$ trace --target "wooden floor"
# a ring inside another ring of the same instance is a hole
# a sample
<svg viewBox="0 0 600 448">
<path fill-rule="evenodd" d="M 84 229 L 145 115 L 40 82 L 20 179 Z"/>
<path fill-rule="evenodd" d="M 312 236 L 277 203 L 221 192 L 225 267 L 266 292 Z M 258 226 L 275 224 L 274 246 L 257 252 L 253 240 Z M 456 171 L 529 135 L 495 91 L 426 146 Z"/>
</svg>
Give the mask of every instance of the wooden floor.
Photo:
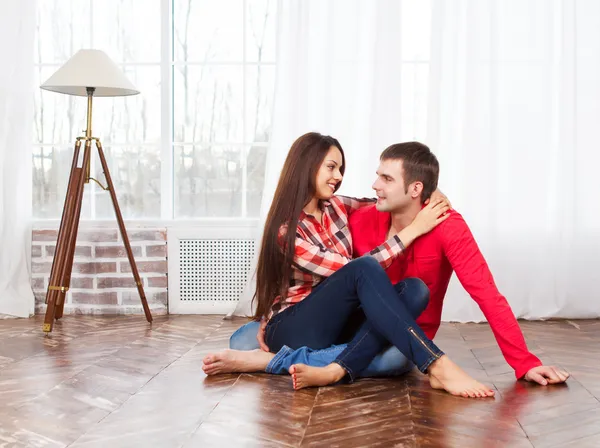
<svg viewBox="0 0 600 448">
<path fill-rule="evenodd" d="M 289 377 L 260 374 L 226 375 L 206 379 L 200 368 L 203 355 L 227 346 L 229 336 L 243 321 L 226 321 L 210 316 L 159 316 L 151 327 L 140 317 L 102 317 L 68 316 L 58 323 L 50 337 L 43 336 L 40 317 L 28 320 L 0 320 L 0 447 L 177 447 L 302 446 L 511 447 L 600 447 L 600 321 L 580 321 L 522 322 L 530 348 L 545 361 L 566 368 L 573 374 L 567 385 L 546 388 L 515 381 L 511 370 L 505 363 L 486 325 L 444 324 L 435 342 L 472 374 L 499 390 L 496 399 L 474 400 L 453 397 L 430 389 L 423 376 L 415 372 L 397 379 L 362 380 L 354 384 L 293 392 Z"/>
</svg>

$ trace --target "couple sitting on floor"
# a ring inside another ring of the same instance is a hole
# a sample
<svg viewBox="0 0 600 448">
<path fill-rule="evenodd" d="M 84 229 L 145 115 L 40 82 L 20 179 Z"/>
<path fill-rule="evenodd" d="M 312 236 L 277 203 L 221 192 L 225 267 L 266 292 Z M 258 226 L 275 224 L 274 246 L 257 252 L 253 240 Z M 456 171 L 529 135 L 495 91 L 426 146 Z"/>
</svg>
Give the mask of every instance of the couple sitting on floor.
<svg viewBox="0 0 600 448">
<path fill-rule="evenodd" d="M 453 271 L 483 312 L 506 360 L 515 371 L 516 377 L 544 385 L 565 382 L 570 374 L 557 368 L 543 365 L 528 349 L 517 321 L 505 298 L 499 293 L 487 264 L 462 216 L 453 210 L 445 197 L 437 191 L 439 163 L 427 146 L 414 142 L 391 145 L 382 153 L 374 187 L 378 199 L 358 199 L 335 195 L 341 184 L 345 168 L 344 152 L 336 139 L 316 133 L 308 133 L 297 139 L 292 146 L 285 162 L 265 225 L 257 269 L 255 321 L 242 326 L 230 339 L 231 350 L 205 356 L 203 369 L 206 374 L 263 371 L 278 374 L 291 374 L 294 389 L 332 384 L 344 379 L 351 381 L 360 377 L 391 376 L 401 375 L 415 367 L 428 376 L 432 387 L 465 397 L 491 397 L 495 391 L 470 377 L 432 342 L 440 325 L 443 301 Z"/>
</svg>

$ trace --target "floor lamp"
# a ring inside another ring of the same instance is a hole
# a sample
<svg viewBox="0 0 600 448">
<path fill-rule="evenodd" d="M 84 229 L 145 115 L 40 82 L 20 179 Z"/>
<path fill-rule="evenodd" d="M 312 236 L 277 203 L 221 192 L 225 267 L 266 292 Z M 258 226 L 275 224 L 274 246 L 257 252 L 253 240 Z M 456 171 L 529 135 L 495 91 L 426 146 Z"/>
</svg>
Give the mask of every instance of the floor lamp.
<svg viewBox="0 0 600 448">
<path fill-rule="evenodd" d="M 92 97 L 110 97 L 134 95 L 139 93 L 124 75 L 117 65 L 103 52 L 98 50 L 80 50 L 74 55 L 40 87 L 46 90 L 71 95 L 87 97 L 87 124 L 85 135 L 76 139 L 73 158 L 62 215 L 46 298 L 47 308 L 42 331 L 47 333 L 52 331 L 54 320 L 62 317 L 66 295 L 69 288 L 73 263 L 83 198 L 84 186 L 92 180 L 109 193 L 111 197 L 120 231 L 147 321 L 152 323 L 152 318 L 127 234 L 113 184 L 100 140 L 92 135 Z M 106 186 L 90 176 L 90 163 L 92 143 L 95 143 L 106 181 Z M 82 163 L 78 165 L 82 141 L 84 148 Z"/>
</svg>

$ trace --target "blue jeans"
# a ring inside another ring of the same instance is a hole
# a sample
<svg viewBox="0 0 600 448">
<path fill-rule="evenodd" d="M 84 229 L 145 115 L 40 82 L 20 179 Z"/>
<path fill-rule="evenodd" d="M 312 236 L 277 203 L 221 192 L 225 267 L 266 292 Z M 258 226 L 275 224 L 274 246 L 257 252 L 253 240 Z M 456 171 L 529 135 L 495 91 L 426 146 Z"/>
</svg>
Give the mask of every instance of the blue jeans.
<svg viewBox="0 0 600 448">
<path fill-rule="evenodd" d="M 292 365 L 300 363 L 317 367 L 321 367 L 331 364 L 346 348 L 348 344 L 342 343 L 320 350 L 304 347 L 294 350 L 286 346 L 282 347 L 276 355 L 269 363 L 265 371 L 274 374 L 287 374 Z M 396 376 L 406 373 L 413 368 L 413 364 L 394 346 L 389 346 L 375 356 L 364 370 L 357 375 L 361 377 L 373 377 Z M 429 291 L 424 283 L 416 279 L 410 278 L 398 283 L 394 287 L 400 300 L 404 300 L 405 304 L 412 316 L 416 319 L 426 308 L 429 300 Z M 251 350 L 259 348 L 256 336 L 259 329 L 259 322 L 249 322 L 235 331 L 230 339 L 230 348 L 238 350 Z M 348 332 L 357 331 L 358 315 L 357 322 L 349 324 Z"/>
<path fill-rule="evenodd" d="M 334 361 L 344 368 L 351 381 L 366 368 L 376 355 L 391 343 L 399 349 L 421 372 L 426 373 L 430 364 L 440 358 L 444 354 L 423 332 L 415 321 L 403 300 L 399 300 L 398 295 L 380 264 L 373 257 L 362 257 L 351 262 L 320 283 L 305 299 L 293 306 L 288 307 L 271 318 L 265 329 L 265 341 L 271 350 L 278 351 L 285 346 L 295 349 L 305 346 L 317 349 L 328 348 L 339 340 L 348 321 L 358 309 L 362 309 L 366 318 L 352 339 Z"/>
</svg>

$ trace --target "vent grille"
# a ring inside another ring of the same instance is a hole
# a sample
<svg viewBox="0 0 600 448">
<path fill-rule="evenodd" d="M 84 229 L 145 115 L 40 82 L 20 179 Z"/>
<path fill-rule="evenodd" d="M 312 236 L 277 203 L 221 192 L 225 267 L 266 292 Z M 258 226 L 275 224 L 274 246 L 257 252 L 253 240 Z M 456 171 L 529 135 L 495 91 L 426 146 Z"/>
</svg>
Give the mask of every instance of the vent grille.
<svg viewBox="0 0 600 448">
<path fill-rule="evenodd" d="M 200 302 L 209 301 L 228 302 L 237 301 L 243 291 L 250 268 L 255 249 L 254 240 L 226 239 L 213 239 L 209 240 L 195 239 L 180 239 L 179 247 L 180 300 L 186 302 Z"/>
</svg>

